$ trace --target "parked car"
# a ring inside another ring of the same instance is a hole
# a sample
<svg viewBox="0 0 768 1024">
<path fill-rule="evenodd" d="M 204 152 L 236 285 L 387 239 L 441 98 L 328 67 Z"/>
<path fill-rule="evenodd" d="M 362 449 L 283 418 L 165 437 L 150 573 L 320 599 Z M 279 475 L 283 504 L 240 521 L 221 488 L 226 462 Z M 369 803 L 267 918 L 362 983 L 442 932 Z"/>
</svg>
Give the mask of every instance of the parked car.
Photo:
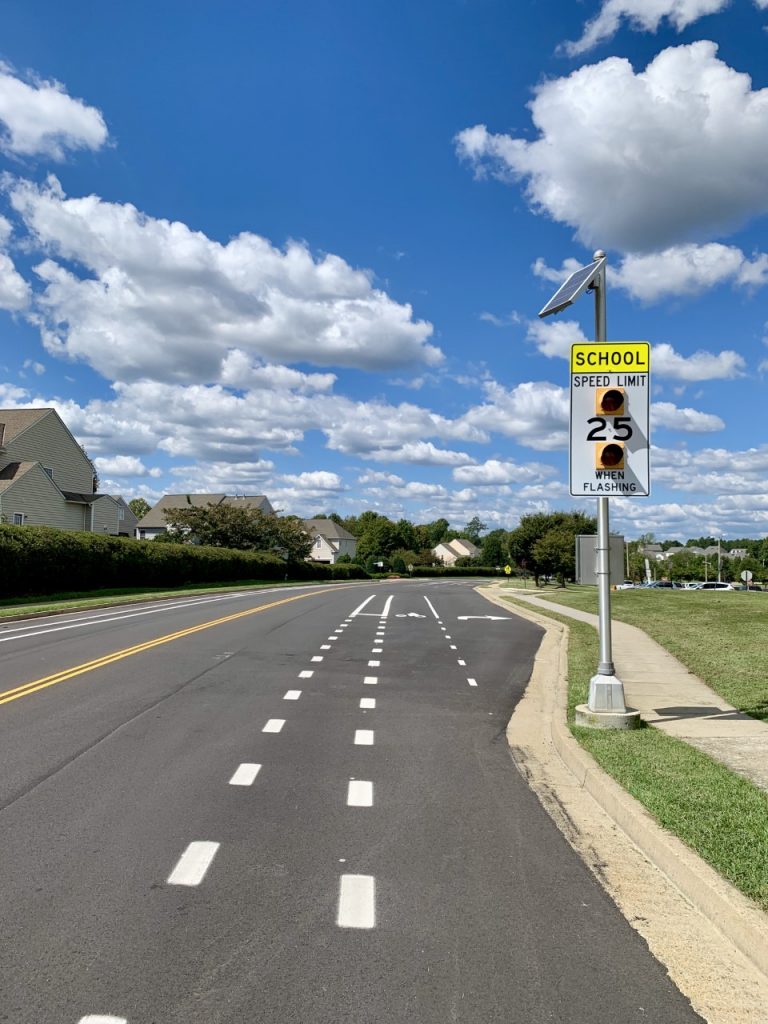
<svg viewBox="0 0 768 1024">
<path fill-rule="evenodd" d="M 646 584 L 647 589 L 684 589 L 680 583 L 673 581 L 663 580 L 661 581 L 656 581 Z"/>
<path fill-rule="evenodd" d="M 634 589 L 636 585 L 633 581 L 625 579 L 622 584 L 617 584 L 615 589 L 618 590 Z"/>
<path fill-rule="evenodd" d="M 684 590 L 695 590 L 699 589 L 703 584 L 699 581 L 687 581 L 682 584 Z"/>
<path fill-rule="evenodd" d="M 708 591 L 716 590 L 717 591 L 734 591 L 735 588 L 729 583 L 721 582 L 707 582 L 700 584 L 698 589 Z"/>
</svg>

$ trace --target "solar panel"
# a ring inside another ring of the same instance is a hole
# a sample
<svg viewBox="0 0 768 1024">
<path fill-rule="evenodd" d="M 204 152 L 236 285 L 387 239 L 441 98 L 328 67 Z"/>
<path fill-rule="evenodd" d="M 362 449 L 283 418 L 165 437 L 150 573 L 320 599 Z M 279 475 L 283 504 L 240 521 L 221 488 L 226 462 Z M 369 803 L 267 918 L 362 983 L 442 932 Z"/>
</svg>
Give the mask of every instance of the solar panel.
<svg viewBox="0 0 768 1024">
<path fill-rule="evenodd" d="M 605 258 L 601 258 L 571 274 L 545 306 L 537 315 L 541 318 L 559 312 L 571 304 L 588 288 L 605 262 Z"/>
</svg>

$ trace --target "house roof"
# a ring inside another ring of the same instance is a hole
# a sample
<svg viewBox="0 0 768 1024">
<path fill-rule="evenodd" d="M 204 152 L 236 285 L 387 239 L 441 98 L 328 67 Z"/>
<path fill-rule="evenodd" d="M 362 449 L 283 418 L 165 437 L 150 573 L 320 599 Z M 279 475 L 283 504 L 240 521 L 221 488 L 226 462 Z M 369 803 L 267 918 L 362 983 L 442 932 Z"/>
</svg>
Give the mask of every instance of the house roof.
<svg viewBox="0 0 768 1024">
<path fill-rule="evenodd" d="M 454 552 L 458 552 L 461 557 L 475 557 L 479 554 L 480 550 L 474 543 L 464 538 L 456 538 L 447 544 Z"/>
<path fill-rule="evenodd" d="M 167 524 L 164 514 L 165 510 L 175 508 L 215 506 L 223 503 L 259 509 L 266 505 L 266 510 L 272 511 L 272 507 L 265 495 L 228 496 L 222 493 L 198 494 L 188 494 L 184 493 L 164 495 L 137 524 L 141 528 L 166 528 Z"/>
<path fill-rule="evenodd" d="M 55 411 L 49 408 L 40 409 L 0 409 L 0 446 L 4 446 L 29 427 L 50 413 Z"/>
<path fill-rule="evenodd" d="M 22 462 L 12 462 L 5 466 L 0 472 L 0 493 L 7 490 L 20 478 L 37 464 L 36 462 L 28 461 Z"/>
<path fill-rule="evenodd" d="M 356 540 L 355 536 L 331 519 L 311 519 L 303 521 L 306 531 L 311 534 L 318 534 L 326 539 L 343 540 Z"/>
</svg>

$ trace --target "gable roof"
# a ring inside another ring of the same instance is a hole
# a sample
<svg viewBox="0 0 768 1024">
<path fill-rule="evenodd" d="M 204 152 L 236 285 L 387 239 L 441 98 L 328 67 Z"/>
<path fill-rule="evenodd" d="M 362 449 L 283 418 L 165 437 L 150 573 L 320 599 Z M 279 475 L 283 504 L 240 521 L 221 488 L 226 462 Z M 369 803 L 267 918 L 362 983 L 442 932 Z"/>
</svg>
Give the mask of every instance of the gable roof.
<svg viewBox="0 0 768 1024">
<path fill-rule="evenodd" d="M 4 446 L 35 423 L 55 410 L 48 408 L 40 409 L 12 409 L 0 410 L 0 446 Z"/>
<path fill-rule="evenodd" d="M 317 534 L 327 539 L 344 540 L 356 540 L 355 536 L 331 519 L 313 519 L 302 521 L 307 532 L 311 534 Z"/>
<path fill-rule="evenodd" d="M 222 493 L 198 494 L 190 494 L 185 493 L 164 495 L 136 525 L 141 528 L 166 528 L 167 524 L 164 513 L 167 509 L 191 507 L 204 507 L 208 505 L 235 504 L 250 508 L 262 509 L 266 505 L 265 511 L 272 511 L 272 507 L 265 495 L 237 496 L 228 496 Z"/>
<path fill-rule="evenodd" d="M 26 461 L 24 462 L 12 462 L 5 466 L 0 472 L 0 493 L 7 490 L 19 479 L 37 464 L 36 462 Z"/>
</svg>

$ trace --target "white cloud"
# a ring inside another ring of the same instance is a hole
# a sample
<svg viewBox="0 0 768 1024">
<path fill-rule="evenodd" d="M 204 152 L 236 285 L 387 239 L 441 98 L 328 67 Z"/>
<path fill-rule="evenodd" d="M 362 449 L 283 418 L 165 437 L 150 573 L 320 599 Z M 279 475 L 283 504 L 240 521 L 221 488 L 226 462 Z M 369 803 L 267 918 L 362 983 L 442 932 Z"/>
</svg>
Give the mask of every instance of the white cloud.
<svg viewBox="0 0 768 1024">
<path fill-rule="evenodd" d="M 345 489 L 342 479 L 338 474 L 326 471 L 307 471 L 296 475 L 286 474 L 279 478 L 284 483 L 313 493 L 336 492 Z"/>
<path fill-rule="evenodd" d="M 19 311 L 27 308 L 30 302 L 31 292 L 28 284 L 17 271 L 13 262 L 7 254 L 0 252 L 0 308 L 13 312 Z"/>
<path fill-rule="evenodd" d="M 712 432 L 724 429 L 725 423 L 719 416 L 698 411 L 691 408 L 680 408 L 669 402 L 656 402 L 651 404 L 651 429 L 662 427 L 686 433 L 701 433 Z"/>
<path fill-rule="evenodd" d="M 549 267 L 542 257 L 538 257 L 530 268 L 535 276 L 547 281 L 561 285 L 572 274 L 581 268 L 582 264 L 574 258 L 567 258 L 563 261 L 560 269 Z"/>
<path fill-rule="evenodd" d="M 628 60 L 616 57 L 580 68 L 567 77 L 547 81 L 539 86 L 529 109 L 540 136 L 533 141 L 492 133 L 482 124 L 463 130 L 455 139 L 459 155 L 472 163 L 479 175 L 490 173 L 504 180 L 526 180 L 528 197 L 534 208 L 576 229 L 579 238 L 587 244 L 638 252 L 668 247 L 710 232 L 731 228 L 768 209 L 768 177 L 762 172 L 768 161 L 768 89 L 752 91 L 750 78 L 717 59 L 717 44 L 705 40 L 659 52 L 644 71 L 636 74 Z"/>
<path fill-rule="evenodd" d="M 489 323 L 496 327 L 506 327 L 515 325 L 520 323 L 522 319 L 520 315 L 514 311 L 508 314 L 501 316 L 486 311 L 481 313 L 479 317 L 481 321 Z"/>
<path fill-rule="evenodd" d="M 39 376 L 45 373 L 45 365 L 31 359 L 25 359 L 22 365 L 24 369 L 31 369 L 35 374 Z"/>
<path fill-rule="evenodd" d="M 654 302 L 667 297 L 696 295 L 719 284 L 730 283 L 744 287 L 761 287 L 768 281 L 768 254 L 756 253 L 750 261 L 738 247 L 714 243 L 699 245 L 688 243 L 654 253 L 625 255 L 618 269 L 609 274 L 610 283 L 625 290 L 635 298 L 645 302 Z"/>
<path fill-rule="evenodd" d="M 244 366 L 247 378 L 266 373 L 261 363 L 306 361 L 318 365 L 337 365 L 372 370 L 441 362 L 442 352 L 428 342 L 433 326 L 413 319 L 411 306 L 398 303 L 371 284 L 370 276 L 331 254 L 315 258 L 304 243 L 291 242 L 281 251 L 259 236 L 244 232 L 223 245 L 180 223 L 148 217 L 129 204 L 108 203 L 95 196 L 67 199 L 53 178 L 43 188 L 27 181 L 16 181 L 10 191 L 11 202 L 35 242 L 48 256 L 35 269 L 44 289 L 37 299 L 44 345 L 52 354 L 83 360 L 107 378 L 125 381 L 149 376 L 156 380 L 206 383 L 232 379 L 233 370 Z M 325 389 L 328 380 L 305 377 L 302 386 Z"/>
<path fill-rule="evenodd" d="M 106 143 L 108 132 L 102 114 L 95 108 L 69 96 L 60 82 L 36 80 L 28 84 L 16 77 L 8 65 L 0 62 L 0 121 L 4 128 L 0 146 L 7 152 L 23 157 L 41 155 L 57 160 L 64 160 L 66 150 L 86 149 L 97 150 Z"/>
<path fill-rule="evenodd" d="M 478 486 L 496 486 L 500 484 L 528 484 L 554 475 L 556 471 L 553 467 L 538 463 L 518 464 L 508 461 L 503 461 L 491 459 L 480 465 L 461 466 L 454 469 L 452 474 L 457 483 L 471 484 Z"/>
<path fill-rule="evenodd" d="M 566 448 L 568 443 L 569 397 L 567 389 L 545 382 L 523 382 L 509 391 L 495 381 L 485 383 L 485 390 L 488 401 L 468 411 L 463 418 L 464 422 L 485 432 L 491 431 L 514 438 L 521 444 L 537 450 L 552 450 Z"/>
<path fill-rule="evenodd" d="M 556 357 L 564 359 L 570 359 L 571 344 L 588 342 L 590 339 L 585 336 L 579 324 L 575 321 L 549 319 L 551 320 L 531 320 L 528 325 L 527 338 L 535 343 L 539 352 L 549 358 Z"/>
<path fill-rule="evenodd" d="M 157 479 L 163 474 L 159 468 L 147 468 L 137 456 L 116 455 L 108 458 L 98 457 L 94 459 L 97 470 L 101 476 L 107 475 L 119 477 L 140 477 L 149 476 Z"/>
<path fill-rule="evenodd" d="M 672 346 L 666 343 L 660 343 L 652 347 L 651 363 L 652 373 L 689 382 L 719 379 L 732 379 L 743 375 L 745 361 L 742 356 L 732 350 L 724 350 L 717 354 L 701 351 L 697 352 L 691 356 L 685 357 L 676 352 Z"/>
<path fill-rule="evenodd" d="M 604 0 L 598 14 L 585 25 L 581 38 L 574 42 L 564 43 L 563 50 L 572 57 L 581 54 L 614 36 L 625 19 L 635 31 L 656 32 L 662 20 L 666 18 L 679 32 L 703 16 L 723 10 L 731 0 Z M 768 0 L 756 0 L 758 5 L 765 4 Z"/>
<path fill-rule="evenodd" d="M 388 485 L 394 487 L 401 487 L 405 482 L 403 478 L 395 474 L 387 473 L 376 471 L 368 471 L 358 476 L 358 483 L 364 486 L 373 486 Z"/>
<path fill-rule="evenodd" d="M 374 449 L 366 453 L 366 457 L 378 462 L 399 462 L 424 465 L 434 465 L 451 466 L 462 465 L 472 461 L 471 457 L 467 453 L 438 448 L 432 442 L 418 441 L 411 441 L 394 448 L 382 448 Z"/>
</svg>

